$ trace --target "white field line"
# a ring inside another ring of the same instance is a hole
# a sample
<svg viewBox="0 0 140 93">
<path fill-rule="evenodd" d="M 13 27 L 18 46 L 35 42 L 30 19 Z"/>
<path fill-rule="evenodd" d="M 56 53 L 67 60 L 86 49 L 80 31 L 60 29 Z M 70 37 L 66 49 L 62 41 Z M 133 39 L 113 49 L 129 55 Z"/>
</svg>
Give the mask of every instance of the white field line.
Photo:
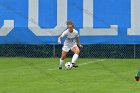
<svg viewBox="0 0 140 93">
<path fill-rule="evenodd" d="M 94 61 L 89 61 L 78 65 L 81 66 L 86 65 L 94 63 L 101 62 L 105 61 L 105 59 L 102 59 Z M 51 69 L 47 69 L 50 71 L 54 70 L 58 70 L 58 68 L 55 68 Z"/>
<path fill-rule="evenodd" d="M 80 66 L 90 64 L 98 62 L 102 62 L 106 60 L 104 59 L 100 59 L 102 60 L 91 61 L 80 64 L 78 65 Z"/>
</svg>

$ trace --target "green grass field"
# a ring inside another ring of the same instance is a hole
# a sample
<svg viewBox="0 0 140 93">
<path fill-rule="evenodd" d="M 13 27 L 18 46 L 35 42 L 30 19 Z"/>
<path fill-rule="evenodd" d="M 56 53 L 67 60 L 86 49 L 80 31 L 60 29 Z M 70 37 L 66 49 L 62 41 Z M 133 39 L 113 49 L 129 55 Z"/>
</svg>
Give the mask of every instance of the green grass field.
<svg viewBox="0 0 140 93">
<path fill-rule="evenodd" d="M 140 82 L 135 82 L 134 78 L 140 66 L 140 59 L 78 59 L 77 63 L 79 66 L 78 68 L 74 68 L 71 70 L 66 70 L 64 67 L 62 70 L 58 70 L 59 58 L 28 58 L 0 58 L 0 93 L 139 93 L 140 91 Z M 70 61 L 69 57 L 66 61 Z"/>
</svg>

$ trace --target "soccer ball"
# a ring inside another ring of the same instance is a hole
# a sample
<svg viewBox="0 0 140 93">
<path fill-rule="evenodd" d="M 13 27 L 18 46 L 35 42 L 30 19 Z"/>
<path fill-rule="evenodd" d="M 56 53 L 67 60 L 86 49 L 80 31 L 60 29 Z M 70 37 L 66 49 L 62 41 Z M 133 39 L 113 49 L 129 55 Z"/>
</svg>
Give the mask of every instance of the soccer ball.
<svg viewBox="0 0 140 93">
<path fill-rule="evenodd" d="M 72 68 L 72 63 L 71 62 L 67 62 L 66 64 L 65 62 L 65 68 L 69 70 Z"/>
</svg>

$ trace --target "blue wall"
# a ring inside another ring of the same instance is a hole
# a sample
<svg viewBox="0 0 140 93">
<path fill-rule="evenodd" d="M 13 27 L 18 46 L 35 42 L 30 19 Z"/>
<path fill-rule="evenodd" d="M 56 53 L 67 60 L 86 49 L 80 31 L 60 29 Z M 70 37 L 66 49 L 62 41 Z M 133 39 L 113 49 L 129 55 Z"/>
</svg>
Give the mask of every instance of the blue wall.
<svg viewBox="0 0 140 93">
<path fill-rule="evenodd" d="M 128 36 L 127 33 L 127 29 L 131 27 L 131 0 L 94 0 L 94 8 L 93 6 L 94 12 L 94 24 L 93 28 L 109 28 L 110 25 L 118 25 L 119 29 L 118 34 L 117 36 L 80 36 L 81 42 L 83 44 L 125 44 L 140 43 L 140 37 L 138 36 Z M 0 0 L 0 26 L 4 25 L 3 24 L 3 20 L 14 20 L 15 22 L 15 26 L 13 30 L 6 36 L 0 36 L 0 44 L 57 44 L 57 40 L 58 36 L 35 36 L 28 28 L 28 0 Z M 57 0 L 40 0 L 39 3 L 40 7 L 39 8 L 39 23 L 40 27 L 45 28 L 54 28 L 57 24 Z M 75 27 L 78 31 L 83 28 L 83 11 L 75 7 L 76 6 L 80 7 L 81 9 L 83 6 L 83 0 L 68 0 L 68 19 L 70 19 L 74 22 L 75 26 Z M 46 23 L 46 21 L 48 22 L 50 23 Z"/>
</svg>

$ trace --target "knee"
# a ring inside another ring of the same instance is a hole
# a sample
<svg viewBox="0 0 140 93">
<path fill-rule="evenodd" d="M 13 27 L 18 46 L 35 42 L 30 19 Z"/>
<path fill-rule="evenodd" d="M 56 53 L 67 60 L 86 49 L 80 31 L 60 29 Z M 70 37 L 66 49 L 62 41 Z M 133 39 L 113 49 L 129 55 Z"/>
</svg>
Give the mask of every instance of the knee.
<svg viewBox="0 0 140 93">
<path fill-rule="evenodd" d="M 80 50 L 78 50 L 74 53 L 77 54 L 79 55 L 80 54 Z"/>
</svg>

